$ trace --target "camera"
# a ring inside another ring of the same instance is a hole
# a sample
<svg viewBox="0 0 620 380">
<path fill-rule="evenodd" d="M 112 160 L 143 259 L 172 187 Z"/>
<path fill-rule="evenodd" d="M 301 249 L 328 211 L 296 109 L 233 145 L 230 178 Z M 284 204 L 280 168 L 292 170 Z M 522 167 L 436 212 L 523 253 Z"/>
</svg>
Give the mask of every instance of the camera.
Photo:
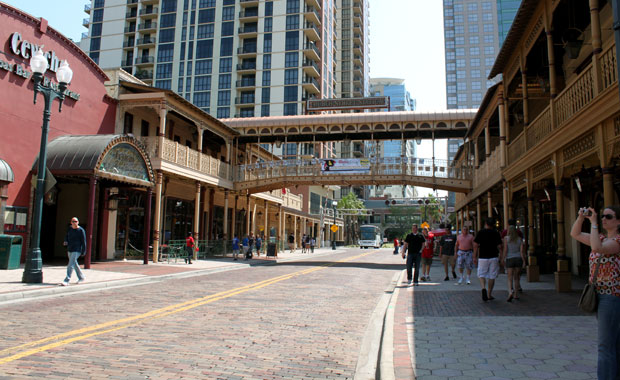
<svg viewBox="0 0 620 380">
<path fill-rule="evenodd" d="M 587 217 L 587 216 L 591 216 L 592 215 L 590 210 L 586 207 L 584 207 L 580 210 L 582 210 L 583 215 Z"/>
</svg>

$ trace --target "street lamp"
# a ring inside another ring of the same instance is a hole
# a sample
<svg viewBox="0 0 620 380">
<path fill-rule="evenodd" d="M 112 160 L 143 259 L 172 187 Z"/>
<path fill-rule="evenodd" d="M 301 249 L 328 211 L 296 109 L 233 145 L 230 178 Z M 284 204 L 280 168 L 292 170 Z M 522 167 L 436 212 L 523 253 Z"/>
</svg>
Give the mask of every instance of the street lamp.
<svg viewBox="0 0 620 380">
<path fill-rule="evenodd" d="M 43 80 L 43 76 L 49 66 L 47 58 L 43 54 L 41 47 L 31 56 L 30 65 L 33 71 L 34 93 L 33 103 L 36 104 L 37 93 L 41 93 L 45 100 L 40 150 L 39 154 L 38 165 L 37 180 L 32 221 L 32 234 L 31 247 L 27 254 L 22 282 L 27 283 L 42 283 L 42 263 L 40 245 L 40 238 L 43 200 L 44 196 L 46 167 L 47 141 L 51 111 L 51 104 L 55 98 L 59 98 L 59 112 L 61 112 L 62 103 L 65 97 L 64 93 L 68 85 L 71 81 L 73 73 L 66 60 L 61 63 L 56 73 L 56 78 L 59 84 L 57 89 L 50 85 L 46 86 L 42 84 Z"/>
<path fill-rule="evenodd" d="M 333 208 L 333 214 L 334 222 L 333 224 L 335 227 L 336 223 L 336 209 L 338 202 L 334 200 L 333 200 L 332 204 Z M 336 246 L 335 233 L 333 229 L 332 230 L 332 250 L 336 250 Z"/>
</svg>

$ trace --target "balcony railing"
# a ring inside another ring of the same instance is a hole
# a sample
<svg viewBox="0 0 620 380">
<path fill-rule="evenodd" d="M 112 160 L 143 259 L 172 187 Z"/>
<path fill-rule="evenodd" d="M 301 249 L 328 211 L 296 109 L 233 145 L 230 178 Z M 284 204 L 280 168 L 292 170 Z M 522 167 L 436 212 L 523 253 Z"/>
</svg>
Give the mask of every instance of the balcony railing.
<svg viewBox="0 0 620 380">
<path fill-rule="evenodd" d="M 157 7 L 152 7 L 151 9 L 147 8 L 141 9 L 139 13 L 142 17 L 142 15 L 147 15 L 156 14 L 159 12 Z"/>
<path fill-rule="evenodd" d="M 388 157 L 382 158 L 371 158 L 369 168 L 355 175 L 390 176 L 406 176 L 431 177 L 466 181 L 471 179 L 471 168 L 463 167 L 453 167 L 451 161 L 439 159 Z M 325 176 L 343 175 L 343 177 L 350 176 L 351 172 L 322 171 L 322 160 L 316 159 L 291 159 L 289 160 L 269 161 L 246 165 L 238 165 L 234 171 L 234 181 L 241 182 L 286 177 L 313 177 L 318 182 Z"/>
<path fill-rule="evenodd" d="M 243 46 L 238 48 L 238 54 L 253 54 L 257 52 L 257 47 L 254 45 L 250 46 Z"/>
<path fill-rule="evenodd" d="M 84 7 L 84 12 L 88 13 L 89 14 L 90 14 L 91 8 L 91 4 L 85 4 Z"/>
<path fill-rule="evenodd" d="M 156 43 L 156 38 L 154 37 L 145 37 L 137 40 L 137 45 L 152 45 Z"/>
<path fill-rule="evenodd" d="M 238 71 L 249 70 L 256 70 L 256 62 L 245 62 L 241 64 L 237 64 L 237 69 Z"/>
<path fill-rule="evenodd" d="M 135 61 L 136 64 L 142 64 L 153 63 L 154 61 L 154 57 L 152 56 L 142 56 L 135 59 Z"/>
<path fill-rule="evenodd" d="M 164 138 L 162 139 L 163 143 L 161 151 L 161 158 L 158 154 L 159 150 L 159 137 L 139 137 L 145 146 L 148 154 L 152 157 L 158 157 L 165 161 L 173 163 L 181 167 L 195 170 L 203 174 L 212 176 L 229 181 L 233 178 L 230 165 L 212 157 L 192 149 L 186 146 Z"/>
<path fill-rule="evenodd" d="M 83 23 L 82 25 L 86 27 L 88 27 L 89 23 L 90 23 L 90 19 L 89 18 L 85 18 L 83 19 Z"/>
<path fill-rule="evenodd" d="M 255 79 L 253 78 L 251 79 L 245 79 L 237 80 L 236 82 L 236 86 L 237 88 L 242 87 L 255 87 L 256 83 Z"/>
<path fill-rule="evenodd" d="M 480 165 L 479 169 L 473 172 L 473 188 L 476 188 L 488 179 L 498 174 L 501 178 L 501 149 L 495 149 L 487 159 Z M 495 179 L 494 183 L 498 179 Z"/>
<path fill-rule="evenodd" d="M 157 27 L 157 23 L 155 22 L 151 22 L 149 23 L 143 23 L 138 26 L 138 29 L 141 30 L 156 29 Z"/>
<path fill-rule="evenodd" d="M 507 152 L 509 165 L 520 159 L 528 150 L 533 148 L 546 139 L 555 130 L 561 128 L 574 116 L 590 104 L 597 97 L 593 68 L 591 63 L 560 93 L 551 102 L 524 130 L 509 144 Z M 615 45 L 613 44 L 600 54 L 600 72 L 601 80 L 599 94 L 617 82 L 615 50 Z"/>
</svg>

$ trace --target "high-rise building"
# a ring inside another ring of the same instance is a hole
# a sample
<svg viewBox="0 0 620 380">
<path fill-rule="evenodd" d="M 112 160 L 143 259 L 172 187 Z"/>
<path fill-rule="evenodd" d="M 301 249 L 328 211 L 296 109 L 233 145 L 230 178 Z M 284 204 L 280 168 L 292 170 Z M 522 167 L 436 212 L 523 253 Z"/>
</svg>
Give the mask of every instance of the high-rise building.
<svg viewBox="0 0 620 380">
<path fill-rule="evenodd" d="M 458 0 L 444 0 L 444 25 L 445 47 L 446 87 L 447 105 L 448 109 L 471 109 L 479 106 L 488 87 L 495 83 L 486 79 L 492 67 L 499 48 L 499 42 L 497 23 L 497 9 L 495 0 L 478 0 L 465 3 Z"/>
<path fill-rule="evenodd" d="M 390 108 L 379 111 L 415 111 L 416 103 L 405 86 L 405 80 L 397 78 L 370 78 L 370 92 L 371 96 L 388 96 L 390 99 Z M 416 146 L 413 140 L 406 140 L 404 143 L 398 139 L 393 141 L 383 141 L 376 143 L 367 143 L 367 150 L 378 157 L 415 157 L 416 153 Z M 369 196 L 388 196 L 392 198 L 401 198 L 406 197 L 411 198 L 416 196 L 415 188 L 411 186 L 396 185 L 386 186 L 369 186 Z"/>
<path fill-rule="evenodd" d="M 344 33 L 336 21 L 336 0 L 293 0 L 271 1 L 245 0 L 93 0 L 90 13 L 88 37 L 82 40 L 81 47 L 104 69 L 121 67 L 153 86 L 173 90 L 202 109 L 219 118 L 303 114 L 306 98 L 335 98 L 337 63 L 336 35 Z M 353 14 L 368 14 L 364 0 L 350 0 L 351 9 L 357 10 Z M 354 17 L 349 35 L 361 34 L 366 42 L 368 34 L 359 28 L 354 32 L 357 22 Z M 356 55 L 367 61 L 367 51 L 361 51 Z"/>
<path fill-rule="evenodd" d="M 368 15 L 369 0 L 337 0 L 337 18 L 338 22 L 337 43 L 338 52 L 337 63 L 338 86 L 336 92 L 337 96 L 342 98 L 367 96 L 369 92 L 369 39 L 368 34 L 369 26 Z"/>
<path fill-rule="evenodd" d="M 497 0 L 497 16 L 498 24 L 499 44 L 500 48 L 506 37 L 518 10 L 521 4 L 521 0 Z"/>
</svg>

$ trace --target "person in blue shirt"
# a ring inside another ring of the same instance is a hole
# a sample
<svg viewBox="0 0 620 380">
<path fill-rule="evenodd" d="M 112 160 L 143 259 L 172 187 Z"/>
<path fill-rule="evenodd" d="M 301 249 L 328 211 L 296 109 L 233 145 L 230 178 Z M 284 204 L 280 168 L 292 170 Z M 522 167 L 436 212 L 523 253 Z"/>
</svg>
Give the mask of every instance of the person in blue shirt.
<svg viewBox="0 0 620 380">
<path fill-rule="evenodd" d="M 246 234 L 242 240 L 243 252 L 246 261 L 248 258 L 249 252 L 248 252 L 250 247 L 249 243 L 249 239 L 247 235 Z"/>
<path fill-rule="evenodd" d="M 262 239 L 261 237 L 257 235 L 256 241 L 255 246 L 256 244 L 256 248 L 257 256 L 260 256 L 260 252 L 262 243 Z"/>
<path fill-rule="evenodd" d="M 73 217 L 71 220 L 71 227 L 68 231 L 63 244 L 67 247 L 69 260 L 66 277 L 61 284 L 63 286 L 68 286 L 72 275 L 73 269 L 75 269 L 78 279 L 78 284 L 83 282 L 85 279 L 77 261 L 80 256 L 84 256 L 86 252 L 86 237 L 84 229 L 79 225 L 79 221 L 77 217 Z"/>
<path fill-rule="evenodd" d="M 239 239 L 236 233 L 232 241 L 233 257 L 235 262 L 236 261 L 239 259 L 237 258 L 240 250 L 239 243 Z"/>
</svg>

